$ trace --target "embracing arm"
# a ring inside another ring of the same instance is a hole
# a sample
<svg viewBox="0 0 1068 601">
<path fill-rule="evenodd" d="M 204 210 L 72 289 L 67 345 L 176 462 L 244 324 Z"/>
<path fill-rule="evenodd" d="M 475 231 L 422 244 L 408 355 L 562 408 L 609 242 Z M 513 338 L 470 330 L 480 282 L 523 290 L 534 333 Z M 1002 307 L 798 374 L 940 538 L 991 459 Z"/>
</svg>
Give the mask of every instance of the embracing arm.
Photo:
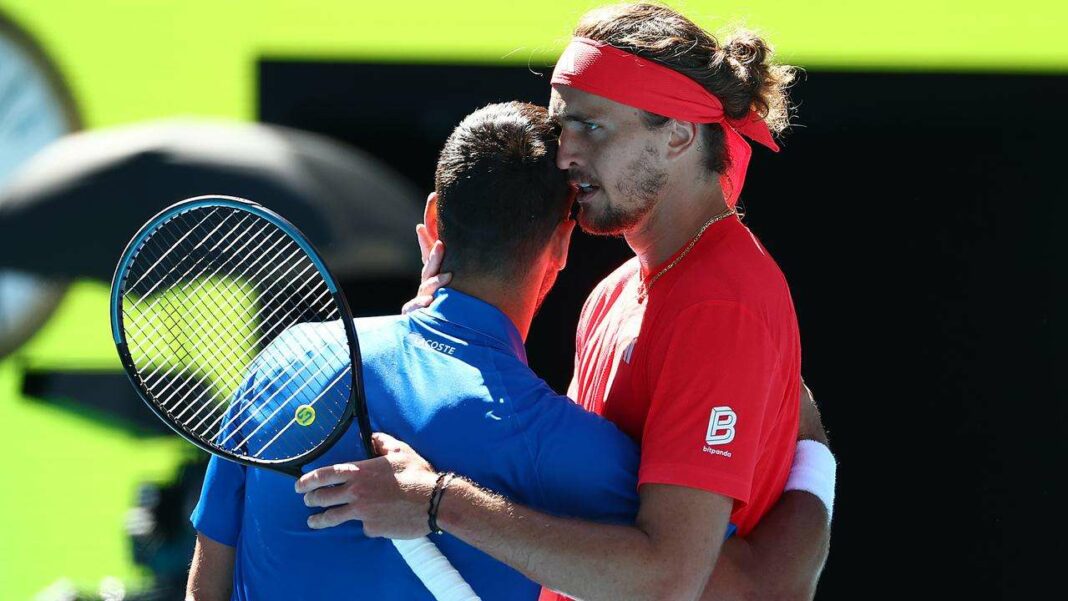
<svg viewBox="0 0 1068 601">
<path fill-rule="evenodd" d="M 774 601 L 799 601 L 812 599 L 829 547 L 829 531 L 822 502 L 813 495 L 799 491 L 788 491 L 745 539 L 734 537 L 725 543 L 711 580 L 702 597 L 702 601 L 746 600 L 755 599 Z"/>
<path fill-rule="evenodd" d="M 197 539 L 187 584 L 185 601 L 229 601 L 232 590 L 232 578 L 234 559 L 234 548 L 215 541 L 198 532 Z"/>
<path fill-rule="evenodd" d="M 516 569 L 537 582 L 587 601 L 629 599 L 698 600 L 715 563 L 728 522 L 733 500 L 710 492 L 671 485 L 647 484 L 639 488 L 640 506 L 635 525 L 623 526 L 556 517 L 516 504 L 458 477 L 448 484 L 438 508 L 437 523 L 442 529 Z M 427 534 L 427 503 L 438 476 L 431 466 L 406 444 L 380 432 L 373 437 L 380 456 L 366 461 L 320 468 L 302 476 L 296 487 L 308 506 L 329 508 L 310 517 L 307 524 L 314 529 L 332 527 L 351 519 L 362 520 L 365 535 L 409 539 Z"/>
<path fill-rule="evenodd" d="M 830 531 L 827 508 L 819 498 L 809 492 L 792 490 L 785 492 L 777 503 L 746 538 L 733 537 L 726 542 L 701 601 L 718 601 L 752 599 L 792 601 L 802 601 L 814 598 L 817 583 L 829 553 Z M 799 439 L 829 444 L 818 408 L 808 387 L 802 382 Z"/>
<path fill-rule="evenodd" d="M 732 502 L 729 498 L 699 490 L 669 485 L 645 485 L 640 489 L 641 507 L 634 526 L 609 525 L 550 516 L 513 503 L 489 493 L 466 481 L 456 481 L 448 490 L 440 505 L 438 522 L 443 529 L 550 588 L 587 600 L 604 599 L 697 599 L 715 562 L 728 521 Z"/>
</svg>

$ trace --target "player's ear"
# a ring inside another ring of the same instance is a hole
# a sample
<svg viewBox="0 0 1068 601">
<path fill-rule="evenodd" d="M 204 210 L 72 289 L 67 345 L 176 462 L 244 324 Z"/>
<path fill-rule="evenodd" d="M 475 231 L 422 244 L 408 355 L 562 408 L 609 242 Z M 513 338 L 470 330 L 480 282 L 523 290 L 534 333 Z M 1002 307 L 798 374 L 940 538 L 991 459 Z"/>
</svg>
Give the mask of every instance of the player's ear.
<svg viewBox="0 0 1068 601">
<path fill-rule="evenodd" d="M 699 128 L 698 124 L 693 123 L 676 119 L 671 121 L 668 125 L 670 129 L 666 156 L 669 160 L 683 155 L 692 148 L 696 150 L 696 143 L 698 139 L 699 132 Z"/>
<path fill-rule="evenodd" d="M 436 240 L 440 239 L 438 231 L 438 221 L 437 204 L 438 196 L 436 191 L 430 193 L 427 198 L 424 213 L 424 223 L 432 239 Z"/>
<path fill-rule="evenodd" d="M 551 258 L 557 271 L 563 270 L 566 266 L 571 238 L 576 222 L 574 219 L 567 218 L 558 225 L 550 242 L 551 246 L 550 250 L 551 254 Z"/>
</svg>

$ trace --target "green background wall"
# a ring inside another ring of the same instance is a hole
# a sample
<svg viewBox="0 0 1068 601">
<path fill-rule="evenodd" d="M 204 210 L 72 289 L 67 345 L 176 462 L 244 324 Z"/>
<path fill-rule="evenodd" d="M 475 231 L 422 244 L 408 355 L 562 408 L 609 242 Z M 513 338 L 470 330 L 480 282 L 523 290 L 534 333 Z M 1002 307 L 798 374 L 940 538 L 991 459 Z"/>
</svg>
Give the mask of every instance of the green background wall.
<svg viewBox="0 0 1068 601">
<path fill-rule="evenodd" d="M 172 115 L 208 115 L 241 119 L 255 118 L 256 61 L 263 56 L 373 61 L 550 63 L 561 49 L 578 15 L 599 2 L 542 1 L 523 5 L 501 2 L 415 2 L 166 0 L 2 0 L 0 8 L 39 39 L 69 81 L 88 127 L 94 128 Z M 0 455 L 21 458 L 9 465 L 0 499 L 0 599 L 26 599 L 63 576 L 92 588 L 106 575 L 135 582 L 138 575 L 130 561 L 123 526 L 124 512 L 133 502 L 137 481 L 168 478 L 186 447 L 177 441 L 136 438 L 120 428 L 19 395 L 19 371 L 25 364 L 117 369 L 106 320 L 106 287 L 96 283 L 78 283 L 50 323 L 15 356 L 0 362 Z M 783 60 L 813 69 L 1065 72 L 1068 67 L 1068 2 L 914 1 L 866 2 L 729 1 L 672 3 L 713 31 L 732 21 L 757 25 L 776 45 Z"/>
</svg>

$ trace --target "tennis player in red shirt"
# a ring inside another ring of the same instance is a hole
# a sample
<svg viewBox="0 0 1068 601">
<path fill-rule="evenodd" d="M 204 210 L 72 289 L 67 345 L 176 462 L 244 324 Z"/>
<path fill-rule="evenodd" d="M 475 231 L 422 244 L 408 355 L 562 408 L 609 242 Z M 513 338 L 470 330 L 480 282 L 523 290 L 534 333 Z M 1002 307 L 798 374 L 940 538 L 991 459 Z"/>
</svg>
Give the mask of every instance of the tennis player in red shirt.
<svg viewBox="0 0 1068 601">
<path fill-rule="evenodd" d="M 765 99 L 742 93 L 746 109 L 737 119 L 727 115 L 722 100 L 682 73 L 594 38 L 576 37 L 562 56 L 553 75 L 552 111 L 563 127 L 557 161 L 578 188 L 579 223 L 587 232 L 624 236 L 637 255 L 605 279 L 588 298 L 581 315 L 576 342 L 575 378 L 569 393 L 588 410 L 607 417 L 643 445 L 638 485 L 662 484 L 715 493 L 733 500 L 731 523 L 745 537 L 783 491 L 794 453 L 799 417 L 800 345 L 796 317 L 786 281 L 775 262 L 734 213 L 750 152 L 746 137 L 778 151 L 765 120 L 750 106 Z M 769 76 L 766 65 L 736 63 L 753 82 Z M 759 41 L 748 41 L 751 62 L 759 56 Z M 733 83 L 738 74 L 728 69 L 727 81 Z"/>
<path fill-rule="evenodd" d="M 813 585 L 822 561 L 826 514 L 818 504 L 792 505 L 794 513 L 776 513 L 795 456 L 801 388 L 799 333 L 787 283 L 775 262 L 735 213 L 751 150 L 747 139 L 778 151 L 771 132 L 785 127 L 790 68 L 771 64 L 766 43 L 748 32 L 739 32 L 722 44 L 676 12 L 656 5 L 621 5 L 593 11 L 582 20 L 554 72 L 551 108 L 562 128 L 557 162 L 577 188 L 578 222 L 589 233 L 623 236 L 637 255 L 601 282 L 584 305 L 576 341 L 575 375 L 569 395 L 591 411 L 605 416 L 641 443 L 640 510 L 634 526 L 596 524 L 539 514 L 456 478 L 438 497 L 436 522 L 440 527 L 549 587 L 583 599 L 683 599 L 728 598 L 743 592 L 740 578 L 792 581 L 771 570 L 789 564 Z M 388 439 L 384 447 L 400 486 L 367 482 L 368 487 L 398 491 L 388 509 L 368 504 L 358 508 L 360 518 L 380 532 L 408 535 L 425 516 L 426 465 L 405 445 Z M 704 590 L 728 533 L 749 537 L 750 565 L 735 555 L 730 566 L 717 566 L 708 591 Z M 786 557 L 792 553 L 818 557 L 814 562 L 775 562 L 768 549 Z M 806 598 L 813 588 L 775 590 L 778 598 Z M 776 525 L 753 530 L 763 519 Z"/>
</svg>

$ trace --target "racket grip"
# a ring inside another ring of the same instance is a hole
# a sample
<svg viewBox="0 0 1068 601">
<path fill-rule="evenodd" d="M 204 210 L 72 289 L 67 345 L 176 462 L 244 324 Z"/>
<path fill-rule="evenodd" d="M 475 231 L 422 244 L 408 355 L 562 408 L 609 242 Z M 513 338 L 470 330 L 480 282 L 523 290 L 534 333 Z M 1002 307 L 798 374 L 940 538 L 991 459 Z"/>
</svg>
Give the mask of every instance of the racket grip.
<svg viewBox="0 0 1068 601">
<path fill-rule="evenodd" d="M 415 574 L 431 593 L 437 601 L 480 601 L 480 598 L 436 546 L 426 537 L 416 539 L 392 541 L 395 547 Z"/>
</svg>

